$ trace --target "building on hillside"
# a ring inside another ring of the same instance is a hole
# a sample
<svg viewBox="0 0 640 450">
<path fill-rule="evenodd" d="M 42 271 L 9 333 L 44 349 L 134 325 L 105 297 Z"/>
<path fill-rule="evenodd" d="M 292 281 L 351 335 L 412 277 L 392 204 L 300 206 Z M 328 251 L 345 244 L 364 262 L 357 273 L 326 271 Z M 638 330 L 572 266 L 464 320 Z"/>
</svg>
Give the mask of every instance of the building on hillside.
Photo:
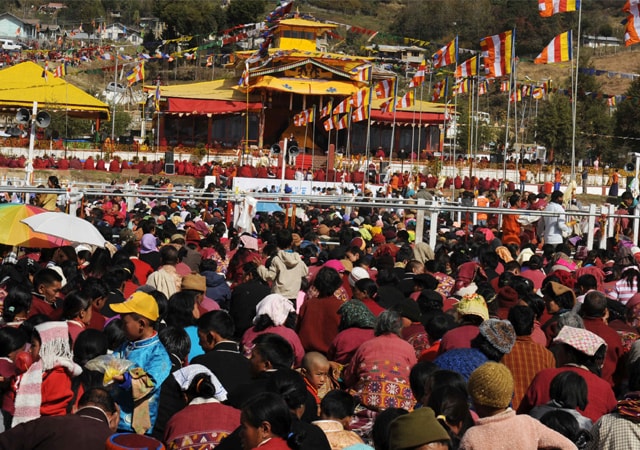
<svg viewBox="0 0 640 450">
<path fill-rule="evenodd" d="M 372 58 L 318 51 L 317 43 L 337 26 L 294 17 L 279 21 L 272 38 L 273 48 L 262 48 L 262 57 L 255 51 L 236 52 L 237 74 L 242 80 L 222 80 L 176 86 L 160 86 L 159 137 L 161 145 L 174 146 L 206 145 L 210 148 L 243 148 L 254 147 L 267 149 L 284 138 L 294 135 L 300 147 L 310 153 L 323 154 L 329 150 L 331 144 L 354 154 L 363 154 L 367 151 L 366 136 L 370 136 L 368 149 L 372 151 L 380 147 L 388 151 L 393 136 L 393 149 L 437 151 L 442 149 L 445 112 L 445 104 L 415 101 L 413 105 L 398 109 L 395 113 L 381 111 L 383 99 L 377 100 L 373 93 L 364 102 L 367 106 L 371 98 L 371 127 L 368 132 L 368 120 L 356 121 L 369 111 L 368 106 L 358 112 L 354 110 L 351 125 L 338 131 L 337 118 L 331 131 L 327 131 L 329 117 L 322 117 L 321 111 L 331 101 L 333 108 L 359 91 L 384 79 L 391 80 L 397 75 L 373 64 Z M 315 108 L 315 119 L 307 126 L 295 126 L 294 116 L 302 111 Z M 155 86 L 145 86 L 148 92 L 154 96 Z M 348 122 L 342 114 L 342 123 Z"/>
<path fill-rule="evenodd" d="M 582 45 L 590 48 L 613 47 L 617 47 L 622 46 L 623 42 L 620 38 L 605 36 L 586 35 L 582 36 Z"/>
<path fill-rule="evenodd" d="M 411 66 L 418 66 L 422 61 L 424 59 L 425 49 L 415 46 L 403 46 L 381 45 L 373 45 L 365 47 L 370 57 L 379 62 L 390 63 L 399 63 Z"/>
<path fill-rule="evenodd" d="M 142 35 L 140 30 L 124 25 L 121 23 L 113 23 L 102 28 L 101 30 L 97 35 L 99 39 L 110 40 L 116 42 L 127 41 L 134 45 L 142 45 Z"/>
<path fill-rule="evenodd" d="M 8 12 L 0 14 L 0 37 L 5 37 L 19 39 L 36 39 L 36 31 L 39 21 L 37 20 L 30 20 L 22 19 Z"/>
</svg>

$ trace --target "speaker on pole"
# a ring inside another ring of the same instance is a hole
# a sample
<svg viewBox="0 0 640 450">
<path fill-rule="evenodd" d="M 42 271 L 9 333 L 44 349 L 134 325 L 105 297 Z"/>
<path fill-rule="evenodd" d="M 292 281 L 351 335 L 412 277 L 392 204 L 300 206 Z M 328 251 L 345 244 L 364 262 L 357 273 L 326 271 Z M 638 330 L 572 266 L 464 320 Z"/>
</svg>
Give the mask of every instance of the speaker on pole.
<svg viewBox="0 0 640 450">
<path fill-rule="evenodd" d="M 173 151 L 166 151 L 165 154 L 165 168 L 164 172 L 169 175 L 171 175 L 175 174 L 174 153 Z"/>
</svg>

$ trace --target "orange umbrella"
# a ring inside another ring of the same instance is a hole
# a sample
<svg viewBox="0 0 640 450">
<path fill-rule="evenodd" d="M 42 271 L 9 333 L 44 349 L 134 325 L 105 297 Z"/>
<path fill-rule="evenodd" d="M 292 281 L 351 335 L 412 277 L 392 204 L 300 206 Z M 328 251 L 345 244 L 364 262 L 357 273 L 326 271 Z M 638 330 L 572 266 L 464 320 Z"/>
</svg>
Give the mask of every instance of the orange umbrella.
<svg viewBox="0 0 640 450">
<path fill-rule="evenodd" d="M 33 231 L 29 226 L 21 222 L 21 220 L 36 214 L 47 212 L 45 209 L 30 205 L 17 203 L 0 204 L 0 243 L 8 245 L 35 248 L 49 248 L 67 245 L 68 241 Z"/>
</svg>

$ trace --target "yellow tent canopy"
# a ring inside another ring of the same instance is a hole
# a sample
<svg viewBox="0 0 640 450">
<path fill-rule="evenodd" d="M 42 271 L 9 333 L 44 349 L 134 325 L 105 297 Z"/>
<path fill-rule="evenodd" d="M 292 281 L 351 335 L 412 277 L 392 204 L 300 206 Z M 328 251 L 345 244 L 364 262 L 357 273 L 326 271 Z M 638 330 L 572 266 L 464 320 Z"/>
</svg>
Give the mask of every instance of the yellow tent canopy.
<svg viewBox="0 0 640 450">
<path fill-rule="evenodd" d="M 358 90 L 358 86 L 349 81 L 287 78 L 278 78 L 270 76 L 262 76 L 255 84 L 251 84 L 250 89 L 265 88 L 269 90 L 273 90 L 298 94 L 317 95 L 327 95 L 346 96 L 351 95 Z"/>
<path fill-rule="evenodd" d="M 9 111 L 14 111 L 20 108 L 27 108 L 31 110 L 34 101 L 38 101 L 38 108 L 53 111 L 67 111 L 68 116 L 91 119 L 108 119 L 110 115 L 108 105 L 61 78 L 54 77 L 53 73 L 47 71 L 45 78 L 43 68 L 32 62 L 28 61 L 0 70 L 0 110 Z"/>
</svg>

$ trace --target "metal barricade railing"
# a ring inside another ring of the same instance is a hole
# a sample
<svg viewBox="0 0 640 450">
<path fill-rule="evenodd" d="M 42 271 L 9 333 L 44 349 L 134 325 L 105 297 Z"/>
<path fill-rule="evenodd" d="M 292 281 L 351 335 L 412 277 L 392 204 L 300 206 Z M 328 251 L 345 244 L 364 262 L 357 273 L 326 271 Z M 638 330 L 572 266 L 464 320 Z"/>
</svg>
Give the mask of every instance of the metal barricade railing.
<svg viewBox="0 0 640 450">
<path fill-rule="evenodd" d="M 423 238 L 425 225 L 429 225 L 429 245 L 435 246 L 439 231 L 439 215 L 443 213 L 451 214 L 462 225 L 464 215 L 471 214 L 471 224 L 477 223 L 477 213 L 502 215 L 509 214 L 544 216 L 553 216 L 557 213 L 517 209 L 464 206 L 459 202 L 449 202 L 442 200 L 431 201 L 408 199 L 365 197 L 350 195 L 340 195 L 322 196 L 256 192 L 244 193 L 227 190 L 213 192 L 214 201 L 229 201 L 235 204 L 239 203 L 248 195 L 266 203 L 295 204 L 297 208 L 308 206 L 356 208 L 363 206 L 389 210 L 416 210 L 416 241 L 420 242 Z M 74 183 L 67 187 L 59 189 L 39 188 L 18 183 L 14 185 L 0 185 L 0 192 L 12 192 L 26 199 L 32 194 L 45 193 L 66 194 L 70 205 L 66 211 L 74 215 L 81 200 L 95 201 L 107 195 L 113 196 L 116 189 L 120 191 L 115 195 L 122 196 L 127 202 L 129 211 L 133 209 L 136 199 L 148 200 L 155 199 L 166 202 L 169 198 L 177 200 L 211 201 L 211 194 L 191 186 L 175 186 L 171 189 L 129 184 L 116 185 L 96 183 Z M 616 214 L 616 205 L 606 204 L 601 205 L 591 204 L 580 210 L 567 210 L 564 214 L 582 219 L 586 217 L 587 229 L 587 249 L 594 249 L 595 229 L 604 227 L 600 247 L 606 245 L 606 239 L 615 235 L 615 220 L 626 218 L 633 220 L 633 243 L 638 246 L 640 226 L 640 208 L 636 208 L 633 215 Z"/>
</svg>

